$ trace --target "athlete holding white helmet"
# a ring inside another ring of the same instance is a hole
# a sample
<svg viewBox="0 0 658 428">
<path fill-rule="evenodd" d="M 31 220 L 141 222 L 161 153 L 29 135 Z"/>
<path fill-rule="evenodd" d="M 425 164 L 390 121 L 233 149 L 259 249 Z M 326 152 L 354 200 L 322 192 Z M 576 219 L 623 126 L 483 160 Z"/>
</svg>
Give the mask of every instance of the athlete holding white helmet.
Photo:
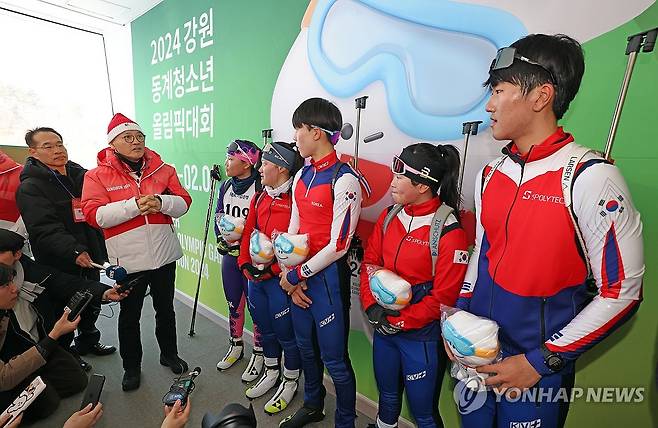
<svg viewBox="0 0 658 428">
<path fill-rule="evenodd" d="M 381 213 L 370 237 L 364 256 L 361 274 L 361 303 L 376 331 L 373 338 L 373 355 L 375 376 L 379 392 L 379 406 L 376 426 L 381 428 L 396 427 L 401 407 L 399 378 L 403 377 L 411 412 L 418 427 L 443 426 L 438 411 L 438 399 L 447 357 L 440 342 L 441 334 L 439 324 L 441 304 L 454 305 L 465 274 L 468 261 L 466 237 L 457 217 L 459 198 L 457 190 L 457 179 L 459 167 L 459 154 L 453 146 L 436 146 L 426 143 L 419 143 L 406 147 L 392 162 L 394 177 L 391 184 L 393 201 L 397 204 Z M 372 266 L 382 266 L 412 284 L 412 299 L 409 305 L 397 311 L 392 311 L 377 304 L 372 292 L 368 273 Z"/>
</svg>

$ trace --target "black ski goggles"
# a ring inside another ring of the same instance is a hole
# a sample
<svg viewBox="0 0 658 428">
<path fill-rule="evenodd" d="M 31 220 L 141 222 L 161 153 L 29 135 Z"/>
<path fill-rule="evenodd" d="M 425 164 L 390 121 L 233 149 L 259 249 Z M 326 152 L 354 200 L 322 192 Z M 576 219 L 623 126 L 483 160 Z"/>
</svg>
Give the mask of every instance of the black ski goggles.
<svg viewBox="0 0 658 428">
<path fill-rule="evenodd" d="M 549 74 L 551 82 L 554 86 L 557 86 L 557 81 L 553 73 L 545 66 L 524 56 L 523 56 L 516 52 L 516 48 L 512 47 L 505 47 L 498 50 L 496 56 L 491 64 L 489 72 L 504 69 L 510 67 L 516 59 L 541 68 Z"/>
</svg>

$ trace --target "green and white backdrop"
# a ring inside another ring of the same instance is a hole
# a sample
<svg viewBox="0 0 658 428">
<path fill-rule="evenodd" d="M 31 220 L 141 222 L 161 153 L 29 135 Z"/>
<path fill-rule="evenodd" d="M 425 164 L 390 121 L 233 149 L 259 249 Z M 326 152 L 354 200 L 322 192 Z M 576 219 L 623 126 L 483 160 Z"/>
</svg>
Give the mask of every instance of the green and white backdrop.
<svg viewBox="0 0 658 428">
<path fill-rule="evenodd" d="M 370 223 L 388 203 L 389 161 L 402 147 L 420 140 L 461 145 L 461 121 L 485 119 L 479 135 L 471 139 L 463 193 L 468 207 L 476 171 L 499 151 L 487 128 L 484 104 L 487 94 L 481 84 L 495 50 L 524 35 L 537 32 L 570 34 L 583 43 L 586 56 L 586 70 L 580 92 L 562 123 L 580 144 L 603 149 L 627 59 L 624 52 L 628 35 L 658 26 L 658 6 L 652 0 L 554 1 L 540 3 L 517 0 L 471 0 L 464 2 L 441 0 L 407 0 L 403 2 L 376 0 L 287 0 L 270 1 L 166 0 L 132 23 L 136 118 L 148 135 L 148 145 L 176 167 L 182 182 L 194 200 L 190 211 L 177 225 L 185 256 L 178 263 L 177 289 L 193 298 L 196 287 L 210 187 L 209 171 L 213 164 L 224 164 L 226 144 L 235 137 L 261 142 L 261 129 L 273 127 L 275 139 L 292 140 L 291 113 L 301 100 L 314 96 L 328 97 L 341 108 L 345 121 L 355 123 L 354 97 L 370 96 L 362 120 L 362 136 L 383 130 L 385 138 L 360 148 L 360 165 L 376 191 L 365 203 L 360 233 L 366 236 Z M 658 425 L 655 371 L 657 358 L 658 210 L 654 197 L 658 192 L 658 143 L 654 126 L 658 102 L 658 50 L 639 56 L 615 143 L 614 157 L 625 176 L 644 223 L 646 272 L 643 303 L 636 317 L 579 360 L 576 382 L 579 387 L 618 387 L 641 388 L 641 399 L 626 403 L 580 399 L 572 405 L 567 426 Z M 376 402 L 377 392 L 372 371 L 371 348 L 357 305 L 353 305 L 350 350 L 356 370 L 358 393 Z M 224 317 L 228 310 L 222 293 L 219 262 L 211 231 L 206 251 L 200 297 L 201 303 Z M 445 377 L 440 407 L 447 426 L 458 426 L 458 416 L 452 396 L 452 383 Z M 353 141 L 339 142 L 338 150 L 349 157 L 353 152 Z M 225 344 L 208 337 L 198 337 L 220 353 Z"/>
</svg>

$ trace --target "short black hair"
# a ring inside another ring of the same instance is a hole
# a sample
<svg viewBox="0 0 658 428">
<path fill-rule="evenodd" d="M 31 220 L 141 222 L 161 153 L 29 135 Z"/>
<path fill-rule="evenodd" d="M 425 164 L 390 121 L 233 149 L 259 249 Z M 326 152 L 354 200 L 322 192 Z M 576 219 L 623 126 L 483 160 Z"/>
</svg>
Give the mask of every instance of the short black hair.
<svg viewBox="0 0 658 428">
<path fill-rule="evenodd" d="M 333 132 L 341 130 L 343 124 L 341 112 L 335 104 L 323 98 L 310 98 L 301 103 L 294 112 L 292 118 L 292 124 L 295 129 L 300 129 L 303 125 L 320 127 Z M 327 138 L 332 138 L 328 134 Z"/>
<path fill-rule="evenodd" d="M 579 42 L 564 34 L 549 35 L 543 34 L 531 34 L 515 42 L 510 46 L 515 48 L 519 54 L 547 68 L 553 75 L 556 81 L 553 82 L 549 73 L 541 67 L 516 59 L 510 67 L 492 71 L 484 85 L 492 88 L 502 82 L 507 82 L 519 86 L 524 95 L 528 93 L 533 89 L 545 83 L 553 83 L 555 88 L 555 95 L 553 103 L 553 112 L 558 120 L 562 118 L 568 109 L 571 101 L 575 98 L 580 86 L 585 67 L 583 50 Z"/>
<path fill-rule="evenodd" d="M 0 252 L 10 251 L 15 254 L 18 251 L 22 249 L 25 243 L 25 238 L 21 235 L 17 233 L 4 228 L 0 228 Z"/>
<path fill-rule="evenodd" d="M 2 263 L 0 263 L 0 286 L 3 286 L 8 284 L 12 281 L 16 274 L 16 272 L 13 267 Z"/>
<path fill-rule="evenodd" d="M 25 135 L 25 141 L 28 147 L 33 148 L 35 144 L 33 138 L 37 133 L 42 132 L 50 132 L 55 133 L 59 137 L 62 142 L 63 138 L 59 132 L 54 129 L 50 127 L 38 127 L 28 131 Z"/>
</svg>

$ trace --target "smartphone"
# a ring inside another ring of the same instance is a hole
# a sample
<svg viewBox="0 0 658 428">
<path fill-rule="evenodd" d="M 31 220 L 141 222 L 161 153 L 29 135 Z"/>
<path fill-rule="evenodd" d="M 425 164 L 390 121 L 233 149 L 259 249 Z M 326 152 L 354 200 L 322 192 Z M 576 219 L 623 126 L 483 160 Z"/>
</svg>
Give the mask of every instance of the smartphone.
<svg viewBox="0 0 658 428">
<path fill-rule="evenodd" d="M 40 376 L 38 376 L 27 386 L 2 414 L 0 418 L 8 414 L 12 416 L 1 426 L 4 427 L 12 422 L 31 405 L 33 401 L 37 398 L 46 387 L 46 386 Z"/>
<path fill-rule="evenodd" d="M 92 409 L 95 407 L 99 400 L 104 384 L 105 380 L 105 376 L 100 374 L 94 374 L 90 377 L 87 388 L 84 395 L 81 403 L 80 410 L 81 410 L 91 403 L 92 405 Z"/>
<path fill-rule="evenodd" d="M 116 289 L 116 291 L 120 294 L 130 290 L 135 286 L 141 281 L 143 276 L 141 275 L 140 275 L 126 282 L 121 283 Z"/>
<path fill-rule="evenodd" d="M 84 292 L 77 292 L 72 298 L 67 307 L 70 311 L 68 317 L 67 316 L 68 321 L 74 321 L 77 317 L 87 306 L 93 298 L 93 296 L 90 292 L 86 291 Z"/>
</svg>

